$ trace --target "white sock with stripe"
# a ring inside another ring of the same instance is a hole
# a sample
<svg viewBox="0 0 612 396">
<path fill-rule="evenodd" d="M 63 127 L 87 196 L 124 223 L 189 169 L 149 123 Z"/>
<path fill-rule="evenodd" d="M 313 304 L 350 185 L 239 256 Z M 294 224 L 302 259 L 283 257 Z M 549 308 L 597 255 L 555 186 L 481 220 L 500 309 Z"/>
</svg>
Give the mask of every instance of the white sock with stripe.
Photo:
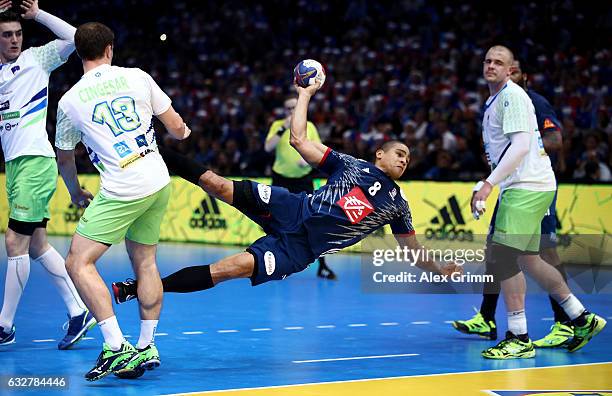
<svg viewBox="0 0 612 396">
<path fill-rule="evenodd" d="M 0 313 L 0 326 L 9 332 L 14 323 L 14 319 L 18 305 L 28 280 L 30 271 L 30 259 L 28 254 L 19 256 L 8 257 L 8 261 L 2 310 Z"/>
<path fill-rule="evenodd" d="M 52 279 L 69 312 L 70 317 L 74 317 L 83 313 L 86 308 L 66 270 L 64 258 L 51 246 L 44 254 L 33 260 L 42 264 Z"/>
<path fill-rule="evenodd" d="M 525 312 L 525 310 L 521 310 L 517 311 L 512 311 L 507 313 L 508 321 L 508 330 L 517 336 L 527 334 L 527 322 Z"/>
<path fill-rule="evenodd" d="M 569 296 L 559 303 L 559 304 L 564 310 L 570 319 L 573 320 L 579 317 L 585 310 L 585 309 L 581 302 L 571 293 Z"/>
</svg>

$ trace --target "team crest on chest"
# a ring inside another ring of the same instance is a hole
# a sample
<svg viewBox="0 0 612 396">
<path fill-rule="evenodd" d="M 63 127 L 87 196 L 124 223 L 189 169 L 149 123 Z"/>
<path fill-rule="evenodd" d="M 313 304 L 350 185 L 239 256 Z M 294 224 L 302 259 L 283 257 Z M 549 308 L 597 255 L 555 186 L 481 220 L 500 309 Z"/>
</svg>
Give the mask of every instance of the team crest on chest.
<svg viewBox="0 0 612 396">
<path fill-rule="evenodd" d="M 358 223 L 369 214 L 374 211 L 374 207 L 368 200 L 362 190 L 357 186 L 356 186 L 336 202 L 344 212 L 351 223 L 354 224 Z"/>
</svg>

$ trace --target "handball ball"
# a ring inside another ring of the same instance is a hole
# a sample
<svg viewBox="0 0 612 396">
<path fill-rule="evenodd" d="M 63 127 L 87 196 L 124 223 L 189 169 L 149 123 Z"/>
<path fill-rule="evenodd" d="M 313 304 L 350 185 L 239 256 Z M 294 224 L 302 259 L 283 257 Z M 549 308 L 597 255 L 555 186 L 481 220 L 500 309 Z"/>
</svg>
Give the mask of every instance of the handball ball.
<svg viewBox="0 0 612 396">
<path fill-rule="evenodd" d="M 294 70 L 294 80 L 296 84 L 304 88 L 314 84 L 319 81 L 321 88 L 325 81 L 326 76 L 322 65 L 318 61 L 310 59 L 306 59 L 297 64 Z"/>
</svg>

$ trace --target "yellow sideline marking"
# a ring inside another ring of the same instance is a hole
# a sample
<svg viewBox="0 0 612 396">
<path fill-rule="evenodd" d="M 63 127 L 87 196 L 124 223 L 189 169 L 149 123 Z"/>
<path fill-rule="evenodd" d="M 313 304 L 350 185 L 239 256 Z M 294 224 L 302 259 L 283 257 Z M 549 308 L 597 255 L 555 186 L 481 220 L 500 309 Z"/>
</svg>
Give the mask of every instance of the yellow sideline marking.
<svg viewBox="0 0 612 396">
<path fill-rule="evenodd" d="M 243 389 L 185 393 L 180 395 L 202 395 L 215 394 L 215 396 L 334 396 L 407 395 L 462 395 L 484 395 L 491 394 L 487 390 L 595 390 L 612 389 L 612 362 L 562 366 L 455 373 L 343 381 Z"/>
</svg>

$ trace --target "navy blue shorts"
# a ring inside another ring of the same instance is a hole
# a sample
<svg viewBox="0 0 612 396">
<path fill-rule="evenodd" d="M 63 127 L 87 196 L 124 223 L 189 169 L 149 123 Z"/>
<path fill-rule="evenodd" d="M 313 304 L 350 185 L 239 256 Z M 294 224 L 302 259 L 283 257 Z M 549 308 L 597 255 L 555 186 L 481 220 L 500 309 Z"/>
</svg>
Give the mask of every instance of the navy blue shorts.
<svg viewBox="0 0 612 396">
<path fill-rule="evenodd" d="M 265 185 L 250 181 L 258 212 L 266 213 L 256 215 L 247 211 L 243 211 L 246 215 L 261 226 L 268 235 L 262 237 L 245 249 L 255 257 L 255 270 L 251 280 L 253 286 L 272 280 L 280 280 L 292 274 L 306 269 L 316 258 L 311 248 L 303 222 L 302 207 L 306 197 L 306 193 L 294 194 L 284 188 Z"/>
<path fill-rule="evenodd" d="M 556 248 L 557 244 L 556 228 L 557 224 L 556 210 L 557 190 L 552 202 L 547 212 L 543 218 L 541 224 L 541 231 L 540 250 L 551 248 Z M 491 220 L 487 240 L 489 243 L 494 227 L 499 201 L 496 204 Z"/>
<path fill-rule="evenodd" d="M 543 219 L 541 223 L 541 233 L 540 250 L 545 249 L 552 248 L 556 248 L 557 244 L 557 237 L 556 232 L 557 224 L 556 207 L 557 193 L 556 191 L 552 202 L 550 207 Z"/>
</svg>

